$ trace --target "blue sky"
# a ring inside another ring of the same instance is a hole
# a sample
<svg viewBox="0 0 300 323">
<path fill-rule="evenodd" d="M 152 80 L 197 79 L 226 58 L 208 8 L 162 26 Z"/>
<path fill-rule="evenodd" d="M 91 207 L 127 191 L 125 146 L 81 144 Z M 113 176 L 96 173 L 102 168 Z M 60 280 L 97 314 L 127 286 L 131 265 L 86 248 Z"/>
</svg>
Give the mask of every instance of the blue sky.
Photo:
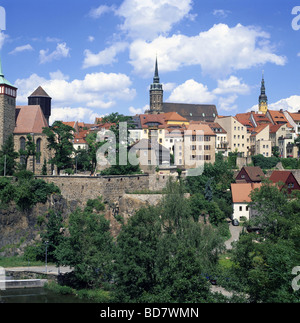
<svg viewBox="0 0 300 323">
<path fill-rule="evenodd" d="M 300 31 L 292 27 L 293 18 L 297 27 L 300 22 L 292 11 L 298 1 L 216 0 L 87 0 L 83 1 L 73 0 L 3 0 L 0 4 L 6 11 L 6 29 L 0 33 L 1 58 L 5 77 L 18 88 L 17 104 L 25 105 L 29 96 L 40 84 L 52 98 L 52 120 L 93 122 L 95 117 L 114 112 L 130 115 L 143 112 L 149 105 L 149 86 L 152 81 L 156 54 L 159 62 L 160 81 L 164 84 L 164 101 L 191 103 L 216 104 L 219 115 L 233 115 L 257 108 L 262 73 L 263 69 L 270 108 L 300 111 L 300 81 L 299 74 L 300 52 Z"/>
</svg>

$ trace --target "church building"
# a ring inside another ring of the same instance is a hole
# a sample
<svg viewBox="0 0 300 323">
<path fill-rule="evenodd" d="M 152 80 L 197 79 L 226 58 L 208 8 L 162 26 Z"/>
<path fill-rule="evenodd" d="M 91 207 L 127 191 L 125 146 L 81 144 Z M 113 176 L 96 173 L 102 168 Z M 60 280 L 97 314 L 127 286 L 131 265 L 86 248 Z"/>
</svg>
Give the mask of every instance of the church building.
<svg viewBox="0 0 300 323">
<path fill-rule="evenodd" d="M 22 106 L 16 106 L 17 88 L 13 86 L 10 82 L 6 80 L 2 71 L 2 65 L 0 61 L 0 150 L 10 135 L 13 135 L 14 139 L 14 147 L 15 151 L 25 150 L 26 146 L 27 136 L 29 135 L 32 137 L 36 147 L 37 156 L 30 156 L 27 162 L 27 170 L 29 170 L 36 174 L 41 174 L 44 160 L 48 161 L 50 157 L 50 152 L 47 148 L 47 139 L 45 134 L 43 134 L 43 128 L 49 126 L 49 118 L 51 114 L 51 99 L 45 91 L 39 86 L 28 99 L 28 105 Z M 48 174 L 50 174 L 50 165 L 47 164 Z M 19 161 L 20 163 L 24 162 L 24 158 L 20 157 Z"/>
<path fill-rule="evenodd" d="M 153 82 L 150 86 L 150 109 L 145 113 L 151 114 L 155 114 L 172 112 L 176 112 L 184 118 L 190 121 L 213 122 L 218 114 L 217 109 L 215 105 L 201 104 L 172 103 L 163 101 L 163 86 L 160 82 L 157 59 L 156 58 L 155 67 L 155 71 L 154 75 Z M 199 97 L 199 101 L 201 101 L 201 97 Z"/>
</svg>

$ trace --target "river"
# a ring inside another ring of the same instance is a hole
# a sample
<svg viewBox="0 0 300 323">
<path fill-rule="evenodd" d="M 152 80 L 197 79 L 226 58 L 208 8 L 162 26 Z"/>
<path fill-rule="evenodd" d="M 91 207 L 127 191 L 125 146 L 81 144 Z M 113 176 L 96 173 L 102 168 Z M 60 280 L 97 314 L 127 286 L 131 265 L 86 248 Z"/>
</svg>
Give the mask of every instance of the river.
<svg viewBox="0 0 300 323">
<path fill-rule="evenodd" d="M 73 295 L 62 295 L 51 291 L 44 288 L 25 288 L 21 289 L 9 289 L 0 291 L 0 303 L 88 303 L 88 301 L 84 301 L 80 299 Z"/>
</svg>

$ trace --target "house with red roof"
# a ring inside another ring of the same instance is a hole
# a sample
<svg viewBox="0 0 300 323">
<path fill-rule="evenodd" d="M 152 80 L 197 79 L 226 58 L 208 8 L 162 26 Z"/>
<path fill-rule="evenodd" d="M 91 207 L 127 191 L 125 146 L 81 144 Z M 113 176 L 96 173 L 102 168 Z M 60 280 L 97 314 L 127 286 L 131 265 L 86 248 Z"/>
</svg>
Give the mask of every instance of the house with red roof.
<svg viewBox="0 0 300 323">
<path fill-rule="evenodd" d="M 283 188 L 287 189 L 288 194 L 290 194 L 294 191 L 296 190 L 300 190 L 300 186 L 296 178 L 292 172 L 290 171 L 273 171 L 269 179 L 272 182 L 279 185 L 280 190 L 284 189 Z"/>
<path fill-rule="evenodd" d="M 262 185 L 262 183 L 232 183 L 231 186 L 232 199 L 233 213 L 233 219 L 242 220 L 243 218 L 247 220 L 249 220 L 251 216 L 251 209 L 249 205 L 251 201 L 251 192 L 256 189 L 260 189 Z"/>
</svg>

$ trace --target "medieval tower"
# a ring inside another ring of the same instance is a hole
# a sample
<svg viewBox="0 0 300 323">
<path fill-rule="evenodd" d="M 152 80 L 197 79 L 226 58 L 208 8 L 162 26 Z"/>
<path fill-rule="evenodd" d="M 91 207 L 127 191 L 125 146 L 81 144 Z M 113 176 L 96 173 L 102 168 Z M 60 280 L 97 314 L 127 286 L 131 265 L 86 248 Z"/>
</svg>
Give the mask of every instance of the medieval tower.
<svg viewBox="0 0 300 323">
<path fill-rule="evenodd" d="M 6 141 L 9 136 L 13 134 L 15 126 L 16 110 L 16 106 L 17 88 L 13 86 L 10 82 L 5 79 L 2 70 L 1 60 L 0 62 L 0 149 Z"/>
<path fill-rule="evenodd" d="M 265 86 L 264 77 L 264 73 L 263 73 L 261 85 L 261 92 L 259 98 L 259 112 L 261 112 L 265 115 L 268 109 L 268 100 L 266 95 Z"/>
<path fill-rule="evenodd" d="M 160 80 L 158 72 L 158 65 L 157 60 L 156 58 L 155 69 L 155 73 L 154 75 L 153 82 L 150 87 L 150 114 L 157 114 L 161 112 L 162 112 L 163 104 L 163 88 L 161 82 L 160 84 Z"/>
<path fill-rule="evenodd" d="M 40 105 L 48 124 L 49 126 L 49 119 L 51 115 L 51 101 L 52 99 L 45 91 L 40 85 L 28 98 L 28 105 Z"/>
</svg>

